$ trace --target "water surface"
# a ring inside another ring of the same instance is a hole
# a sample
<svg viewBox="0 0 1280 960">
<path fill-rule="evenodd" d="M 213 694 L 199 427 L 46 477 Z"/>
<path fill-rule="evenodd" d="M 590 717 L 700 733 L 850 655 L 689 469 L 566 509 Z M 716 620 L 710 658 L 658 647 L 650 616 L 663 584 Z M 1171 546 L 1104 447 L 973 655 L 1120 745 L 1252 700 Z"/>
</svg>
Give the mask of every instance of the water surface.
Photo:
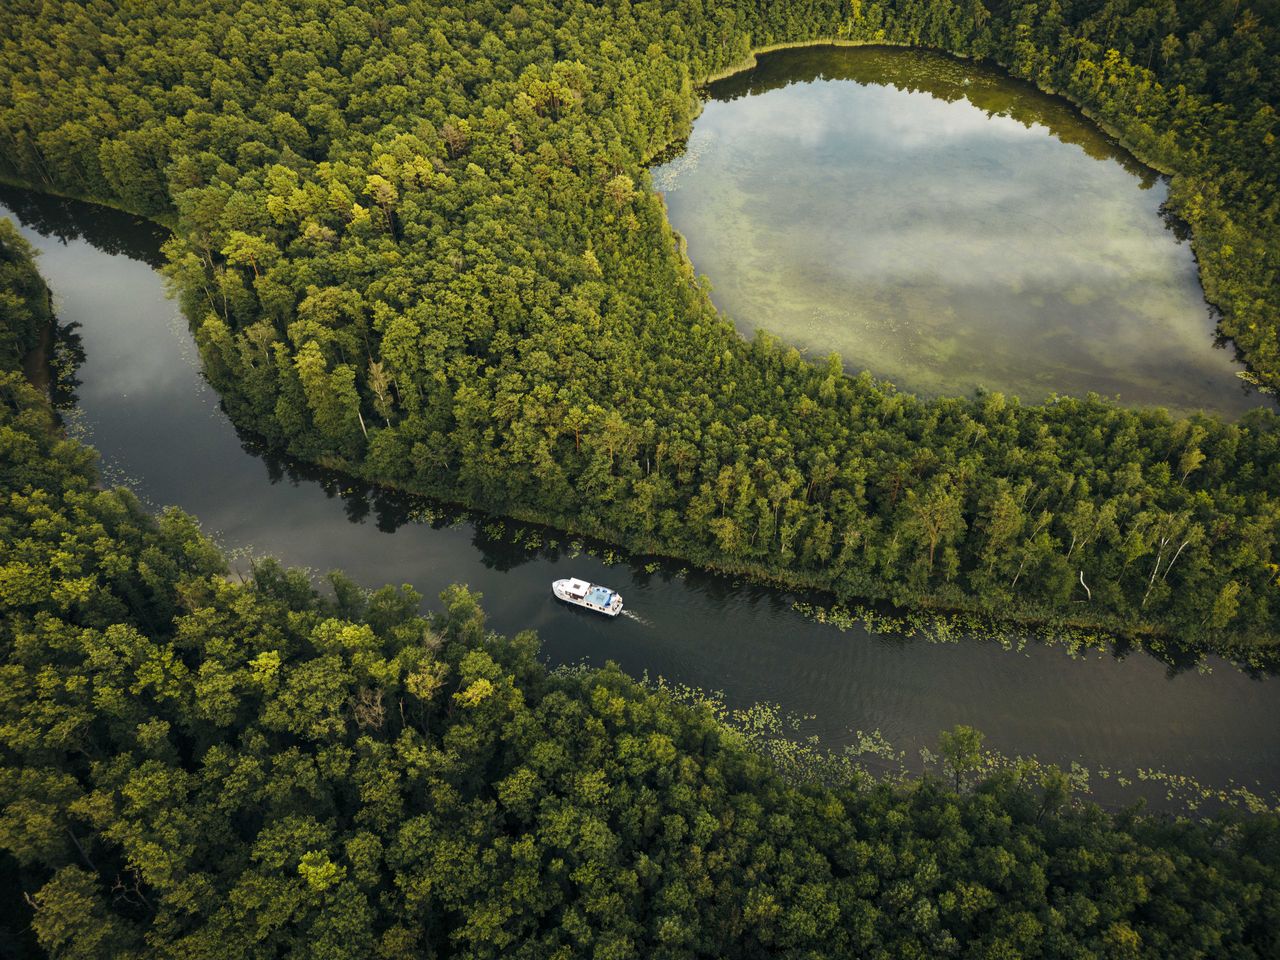
<svg viewBox="0 0 1280 960">
<path fill-rule="evenodd" d="M 152 506 L 175 504 L 197 515 L 206 531 L 239 556 L 268 554 L 321 572 L 340 567 L 365 586 L 409 582 L 431 599 L 448 584 L 462 582 L 481 592 L 493 627 L 506 633 L 534 627 L 551 664 L 616 661 L 628 672 L 721 691 L 734 706 L 774 700 L 790 711 L 816 718 L 804 728 L 834 747 L 851 742 L 856 730 L 879 730 L 910 757 L 955 723 L 975 724 L 1002 751 L 1134 772 L 1140 767 L 1169 768 L 1221 787 L 1233 779 L 1265 792 L 1280 790 L 1280 703 L 1275 680 L 1254 680 L 1217 661 L 1213 674 L 1175 673 L 1148 655 L 1068 657 L 1064 650 L 1034 644 L 1017 654 L 976 638 L 945 645 L 836 629 L 806 621 L 791 609 L 792 595 L 661 564 L 649 573 L 640 561 L 609 564 L 566 547 L 526 549 L 489 530 L 490 522 L 464 519 L 426 503 L 264 455 L 251 440 L 239 437 L 200 375 L 192 337 L 154 269 L 162 235 L 146 224 L 110 210 L 0 188 L 0 217 L 12 210 L 35 247 L 63 322 L 79 322 L 87 358 L 82 368 L 76 428 L 100 449 L 108 477 L 129 483 Z M 556 603 L 550 582 L 571 574 L 611 585 L 621 591 L 634 618 L 614 621 Z M 1111 783 L 1095 783 L 1102 800 L 1133 799 Z"/>
<path fill-rule="evenodd" d="M 654 171 L 655 184 L 665 195 L 672 225 L 686 237 L 692 262 L 712 283 L 714 301 L 746 332 L 762 326 L 818 356 L 837 350 L 853 372 L 864 369 L 918 393 L 967 395 L 980 386 L 1039 402 L 1048 395 L 1096 392 L 1132 404 L 1238 414 L 1265 401 L 1239 378 L 1233 350 L 1214 344 L 1215 319 L 1203 296 L 1191 248 L 1160 215 L 1169 185 L 1111 141 L 1070 105 L 991 69 L 939 55 L 898 49 L 819 47 L 764 55 L 757 68 L 713 85 L 683 154 Z"/>
</svg>

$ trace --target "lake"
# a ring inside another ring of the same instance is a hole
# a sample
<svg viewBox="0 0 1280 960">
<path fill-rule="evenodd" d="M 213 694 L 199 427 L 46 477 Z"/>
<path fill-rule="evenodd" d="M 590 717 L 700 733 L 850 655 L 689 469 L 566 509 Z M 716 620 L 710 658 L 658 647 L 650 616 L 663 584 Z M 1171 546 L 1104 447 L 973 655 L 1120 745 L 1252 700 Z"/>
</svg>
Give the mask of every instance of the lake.
<svg viewBox="0 0 1280 960">
<path fill-rule="evenodd" d="M 1233 416 L 1268 401 L 1235 375 L 1243 369 L 1229 344 L 1214 345 L 1215 317 L 1205 301 L 1190 243 L 1162 216 L 1168 181 L 1132 158 L 1069 104 L 992 69 L 938 54 L 899 49 L 818 47 L 763 54 L 756 68 L 713 84 L 682 154 L 652 171 L 675 229 L 686 238 L 691 262 L 711 281 L 714 302 L 745 332 L 764 327 L 818 358 L 836 350 L 852 373 L 865 369 L 912 392 L 966 396 L 983 387 L 1037 402 L 1052 394 L 1099 393 L 1131 405 L 1160 405 L 1182 413 L 1200 409 Z"/>
<path fill-rule="evenodd" d="M 264 553 L 321 572 L 340 567 L 365 586 L 409 582 L 431 599 L 448 584 L 461 581 L 482 593 L 492 626 L 502 632 L 536 628 L 550 664 L 616 662 L 628 672 L 721 691 L 732 706 L 772 700 L 791 712 L 814 717 L 802 729 L 836 748 L 852 741 L 856 731 L 879 731 L 910 757 L 935 744 L 938 731 L 963 722 L 979 727 L 998 750 L 1125 771 L 1163 767 L 1220 787 L 1234 779 L 1266 793 L 1280 790 L 1280 693 L 1275 680 L 1255 680 L 1216 660 L 1212 674 L 1177 672 L 1143 653 L 1120 658 L 1092 652 L 1073 660 L 1063 649 L 1031 643 L 1023 652 L 1009 652 L 982 638 L 942 645 L 820 625 L 796 614 L 790 594 L 662 563 L 649 572 L 643 559 L 610 563 L 561 545 L 530 547 L 498 534 L 492 523 L 267 455 L 252 439 L 238 435 L 199 372 L 193 339 L 155 268 L 164 234 L 148 223 L 102 208 L 0 187 L 0 217 L 10 212 L 35 247 L 62 322 L 79 324 L 86 356 L 70 428 L 100 449 L 107 478 L 128 484 L 153 507 L 172 504 L 192 512 L 241 565 Z M 551 581 L 571 574 L 610 585 L 622 592 L 632 617 L 614 621 L 561 605 L 550 596 Z M 1133 799 L 1110 782 L 1094 782 L 1099 800 Z"/>
</svg>

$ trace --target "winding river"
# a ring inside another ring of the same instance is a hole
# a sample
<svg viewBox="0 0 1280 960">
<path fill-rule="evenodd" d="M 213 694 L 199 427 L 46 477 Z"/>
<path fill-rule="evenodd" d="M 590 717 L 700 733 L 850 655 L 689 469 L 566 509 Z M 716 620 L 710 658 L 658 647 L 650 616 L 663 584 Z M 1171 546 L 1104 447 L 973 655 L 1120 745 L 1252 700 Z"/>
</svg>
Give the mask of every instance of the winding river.
<svg viewBox="0 0 1280 960">
<path fill-rule="evenodd" d="M 1138 162 L 1070 105 L 992 68 L 933 53 L 895 48 L 813 47 L 763 54 L 755 68 L 713 84 L 683 153 L 652 173 L 696 268 L 710 279 L 716 304 L 746 332 L 762 326 L 818 357 L 837 350 L 854 373 L 863 369 L 920 394 L 968 395 L 981 386 L 1038 402 L 1052 393 L 1079 395 L 1092 391 L 1132 405 L 1159 405 L 1182 412 L 1203 409 L 1233 416 L 1267 401 L 1236 375 L 1242 368 L 1229 344 L 1214 345 L 1215 315 L 1206 303 L 1190 245 L 1162 213 L 1170 183 Z"/>
<path fill-rule="evenodd" d="M 193 340 L 155 269 L 163 236 L 155 227 L 111 210 L 6 188 L 0 190 L 0 215 L 11 215 L 37 249 L 62 322 L 78 324 L 86 355 L 70 428 L 100 449 L 107 479 L 128 484 L 152 506 L 176 505 L 197 515 L 207 532 L 240 559 L 265 554 L 318 571 L 341 568 L 364 585 L 410 582 L 430 598 L 451 582 L 464 582 L 482 593 L 492 627 L 502 631 L 536 628 L 551 664 L 615 661 L 628 672 L 721 691 L 732 706 L 770 700 L 797 714 L 811 716 L 802 729 L 834 747 L 853 741 L 856 731 L 879 731 L 910 758 L 956 722 L 976 725 L 1003 752 L 1134 773 L 1140 768 L 1166 768 L 1219 788 L 1235 781 L 1267 794 L 1280 790 L 1280 697 L 1274 680 L 1257 680 L 1215 661 L 1211 673 L 1174 671 L 1146 654 L 1069 656 L 1063 649 L 1031 643 L 1020 653 L 977 638 L 944 645 L 832 628 L 805 620 L 792 609 L 792 595 L 672 566 L 603 560 L 568 548 L 518 546 L 479 521 L 271 458 L 235 431 L 199 372 Z M 605 582 L 622 591 L 633 617 L 610 621 L 561 606 L 550 597 L 549 582 L 569 573 Z M 1133 799 L 1133 793 L 1094 778 L 1094 795 L 1107 802 Z M 1162 804 L 1164 787 L 1145 791 Z"/>
</svg>

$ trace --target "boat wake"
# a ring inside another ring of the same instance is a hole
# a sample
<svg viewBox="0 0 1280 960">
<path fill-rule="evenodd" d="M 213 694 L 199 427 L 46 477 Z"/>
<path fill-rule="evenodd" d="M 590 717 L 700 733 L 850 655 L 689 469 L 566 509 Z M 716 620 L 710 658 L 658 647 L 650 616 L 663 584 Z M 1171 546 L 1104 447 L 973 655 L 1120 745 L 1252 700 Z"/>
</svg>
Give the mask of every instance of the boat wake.
<svg viewBox="0 0 1280 960">
<path fill-rule="evenodd" d="M 625 608 L 620 612 L 621 615 L 630 619 L 644 626 L 649 627 L 653 626 L 652 622 L 640 616 L 631 610 Z"/>
</svg>

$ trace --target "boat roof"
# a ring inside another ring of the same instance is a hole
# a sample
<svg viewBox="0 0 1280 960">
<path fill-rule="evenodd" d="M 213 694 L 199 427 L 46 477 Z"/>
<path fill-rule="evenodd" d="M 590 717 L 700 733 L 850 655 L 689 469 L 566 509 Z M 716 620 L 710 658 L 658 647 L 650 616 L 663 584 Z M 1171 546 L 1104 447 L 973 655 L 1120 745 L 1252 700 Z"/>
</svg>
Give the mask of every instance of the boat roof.
<svg viewBox="0 0 1280 960">
<path fill-rule="evenodd" d="M 584 593 L 591 588 L 591 584 L 585 581 L 575 578 L 568 578 L 564 583 L 567 590 L 576 593 Z"/>
</svg>

